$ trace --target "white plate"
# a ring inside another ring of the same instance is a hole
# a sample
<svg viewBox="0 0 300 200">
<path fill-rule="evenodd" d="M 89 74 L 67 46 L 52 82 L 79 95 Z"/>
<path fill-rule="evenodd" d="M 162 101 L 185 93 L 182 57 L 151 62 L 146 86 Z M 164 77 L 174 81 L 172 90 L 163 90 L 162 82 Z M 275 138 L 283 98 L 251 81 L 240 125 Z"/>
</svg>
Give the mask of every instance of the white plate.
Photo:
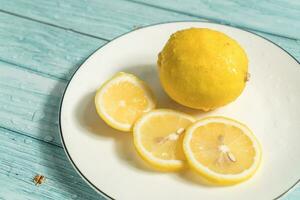
<svg viewBox="0 0 300 200">
<path fill-rule="evenodd" d="M 276 199 L 291 188 L 298 180 L 300 176 L 300 105 L 300 71 L 299 64 L 286 52 L 271 42 L 257 35 L 235 28 L 211 23 L 195 22 L 173 22 L 175 23 L 160 24 L 139 29 L 124 35 L 103 46 L 87 59 L 74 75 L 67 88 L 62 103 L 60 117 L 61 134 L 63 143 L 66 151 L 75 168 L 90 185 L 108 198 L 127 200 L 137 199 L 150 200 L 182 199 L 195 200 L 203 199 L 208 200 L 220 199 L 225 200 L 241 199 L 246 200 L 259 199 L 263 200 Z M 198 117 L 209 115 L 221 115 L 234 118 L 247 124 L 254 132 L 263 145 L 263 163 L 257 174 L 248 181 L 238 185 L 226 187 L 209 187 L 199 183 L 198 176 L 188 171 L 177 173 L 162 173 L 153 171 L 139 159 L 133 147 L 131 134 L 121 133 L 107 126 L 96 114 L 93 101 L 96 89 L 106 80 L 119 71 L 129 72 L 134 74 L 148 82 L 159 100 L 159 108 L 175 108 L 192 114 Z M 160 86 L 156 69 L 157 55 L 168 39 L 171 34 L 178 30 L 191 27 L 205 27 L 224 32 L 239 42 L 246 51 L 249 57 L 251 78 L 241 96 L 233 103 L 215 111 L 203 114 L 197 111 L 185 108 L 173 102 L 165 95 Z"/>
</svg>

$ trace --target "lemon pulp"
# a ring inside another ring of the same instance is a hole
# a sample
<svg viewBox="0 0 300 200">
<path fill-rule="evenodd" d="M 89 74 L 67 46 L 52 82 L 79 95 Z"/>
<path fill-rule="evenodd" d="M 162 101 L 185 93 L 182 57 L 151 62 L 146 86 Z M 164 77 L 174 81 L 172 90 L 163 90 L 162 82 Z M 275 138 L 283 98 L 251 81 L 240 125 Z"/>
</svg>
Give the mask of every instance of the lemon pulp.
<svg viewBox="0 0 300 200">
<path fill-rule="evenodd" d="M 110 125 L 115 128 L 120 130 L 127 131 L 131 130 L 134 123 L 142 114 L 149 111 L 155 107 L 155 100 L 152 93 L 147 85 L 142 81 L 133 75 L 121 72 L 116 75 L 110 80 L 107 82 L 97 91 L 95 99 L 95 103 L 97 111 L 102 118 Z"/>
<path fill-rule="evenodd" d="M 184 165 L 185 158 L 182 147 L 182 143 L 183 137 L 186 127 L 190 125 L 194 120 L 192 117 L 186 114 L 170 110 L 164 109 L 158 109 L 150 112 L 142 116 L 142 118 L 138 120 L 134 127 L 134 143 L 137 150 L 144 160 L 145 160 L 151 165 L 160 170 L 169 171 L 181 169 Z"/>
<path fill-rule="evenodd" d="M 248 179 L 254 174 L 259 165 L 261 158 L 261 149 L 259 143 L 250 130 L 244 125 L 236 121 L 222 117 L 210 117 L 197 122 L 188 129 L 184 141 L 184 150 L 189 162 L 194 169 L 202 175 L 214 183 L 223 184 L 234 184 Z"/>
</svg>

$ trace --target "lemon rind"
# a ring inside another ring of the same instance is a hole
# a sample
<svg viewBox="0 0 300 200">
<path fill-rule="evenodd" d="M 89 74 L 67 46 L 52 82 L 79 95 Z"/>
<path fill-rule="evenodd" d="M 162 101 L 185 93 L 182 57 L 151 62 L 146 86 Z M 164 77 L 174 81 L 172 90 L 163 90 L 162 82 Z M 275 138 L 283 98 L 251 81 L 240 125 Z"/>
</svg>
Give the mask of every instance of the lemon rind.
<svg viewBox="0 0 300 200">
<path fill-rule="evenodd" d="M 116 129 L 121 131 L 128 132 L 132 130 L 133 124 L 123 123 L 121 123 L 116 120 L 109 115 L 108 115 L 103 106 L 101 106 L 102 97 L 109 88 L 114 84 L 119 83 L 117 82 L 127 81 L 133 84 L 138 87 L 142 88 L 145 93 L 145 96 L 149 104 L 148 108 L 143 112 L 148 112 L 156 107 L 156 100 L 151 90 L 146 84 L 146 83 L 139 79 L 135 76 L 124 72 L 120 72 L 115 75 L 109 80 L 104 83 L 97 91 L 95 98 L 95 102 L 96 110 L 98 114 L 107 124 Z"/>
<path fill-rule="evenodd" d="M 155 115 L 164 115 L 168 113 L 179 115 L 185 118 L 190 120 L 192 122 L 196 121 L 193 117 L 187 114 L 180 112 L 167 109 L 157 109 L 143 115 L 135 124 L 133 129 L 134 145 L 138 153 L 142 158 L 145 161 L 155 168 L 161 171 L 177 171 L 183 169 L 185 166 L 185 161 L 179 160 L 165 160 L 158 158 L 154 156 L 148 151 L 144 148 L 141 142 L 140 138 L 139 129 L 147 119 L 148 118 Z"/>
<path fill-rule="evenodd" d="M 197 121 L 187 129 L 183 142 L 183 149 L 188 162 L 193 169 L 208 180 L 213 183 L 222 185 L 226 185 L 235 184 L 246 180 L 253 176 L 259 167 L 262 159 L 262 155 L 261 146 L 257 139 L 250 129 L 245 125 L 233 119 L 228 118 L 226 117 L 216 116 L 214 117 L 207 117 Z M 226 124 L 230 124 L 238 127 L 242 129 L 245 134 L 250 138 L 253 144 L 256 154 L 254 158 L 254 162 L 250 168 L 246 170 L 239 174 L 222 174 L 212 171 L 208 167 L 204 166 L 195 159 L 189 145 L 193 134 L 193 131 L 200 126 L 210 122 L 222 122 Z"/>
</svg>

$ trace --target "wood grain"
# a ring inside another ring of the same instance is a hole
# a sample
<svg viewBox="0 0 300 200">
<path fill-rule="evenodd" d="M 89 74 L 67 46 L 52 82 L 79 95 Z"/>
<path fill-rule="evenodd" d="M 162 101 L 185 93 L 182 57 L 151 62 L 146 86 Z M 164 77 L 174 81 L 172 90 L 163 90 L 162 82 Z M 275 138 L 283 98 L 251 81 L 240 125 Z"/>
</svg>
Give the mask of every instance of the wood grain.
<svg viewBox="0 0 300 200">
<path fill-rule="evenodd" d="M 82 33 L 110 40 L 124 33 L 137 28 L 139 26 L 175 20 L 186 20 L 191 19 L 191 17 L 176 13 L 150 7 L 134 3 L 120 0 L 107 1 L 91 0 L 63 0 L 65 1 L 57 0 L 46 1 L 34 0 L 26 1 L 20 0 L 1 0 L 0 9 L 28 17 L 32 19 L 55 25 L 68 30 L 73 30 Z"/>
<path fill-rule="evenodd" d="M 49 78 L 23 70 L 22 69 L 0 61 L 0 126 L 48 142 L 60 145 L 60 141 L 58 127 L 58 115 L 60 100 L 66 84 L 66 82 Z"/>
<path fill-rule="evenodd" d="M 66 157 L 61 147 L 58 129 L 58 115 L 59 103 L 64 89 L 71 75 L 88 55 L 108 41 L 124 33 L 149 24 L 172 21 L 191 20 L 212 21 L 250 29 L 280 45 L 300 61 L 300 31 L 300 3 L 296 1 L 239 1 L 203 0 L 199 1 L 191 0 L 184 1 L 128 0 L 124 1 L 120 0 L 103 1 L 95 0 L 54 0 L 50 1 L 28 0 L 0 0 L 0 145 L 0 199 L 101 199 L 75 172 Z M 39 172 L 47 177 L 46 183 L 38 187 L 33 184 L 32 179 Z M 296 200 L 300 198 L 300 186 L 294 188 L 292 192 L 284 197 L 285 200 Z"/>
<path fill-rule="evenodd" d="M 0 126 L 29 135 L 42 140 L 59 144 L 58 131 L 57 126 L 58 122 L 57 115 L 58 117 L 59 102 L 63 92 L 66 82 L 77 67 L 85 57 L 99 45 L 101 46 L 105 41 L 70 32 L 46 25 L 6 14 L 0 14 L 0 18 L 13 22 L 13 23 L 0 24 L 4 28 L 0 30 L 4 39 L 0 40 L 0 67 L 0 100 L 2 109 L 0 111 Z M 297 58 L 300 59 L 300 50 L 296 41 L 271 35 L 266 37 L 281 45 Z M 28 39 L 19 40 L 17 39 L 20 35 Z M 1 59 L 11 62 L 16 64 L 10 64 L 6 62 L 1 62 Z M 61 42 L 63 45 L 52 45 Z M 46 75 L 51 75 L 49 80 Z M 26 26 L 21 25 L 26 22 Z M 37 58 L 36 60 L 27 58 Z M 10 24 L 18 24 L 16 26 Z M 265 38 L 266 34 L 262 34 Z"/>
<path fill-rule="evenodd" d="M 77 173 L 73 169 L 62 148 L 45 143 L 41 143 L 40 141 L 0 128 L 0 139 L 1 143 L 0 148 L 0 199 L 5 200 L 16 200 L 49 199 L 57 200 L 60 199 L 104 199 L 89 187 Z M 38 174 L 44 175 L 46 179 L 44 183 L 38 186 L 34 185 L 33 178 Z"/>
<path fill-rule="evenodd" d="M 73 73 L 86 57 L 99 47 L 103 45 L 106 41 L 89 37 L 62 29 L 43 24 L 4 13 L 0 13 L 0 60 L 14 64 L 25 69 L 31 70 L 42 75 L 54 77 L 65 80 L 68 80 Z"/>
<path fill-rule="evenodd" d="M 27 69 L 47 77 L 52 77 L 67 81 L 85 58 L 108 41 L 91 37 L 49 25 L 0 12 L 0 21 L 3 22 L 8 21 L 12 23 L 0 23 L 0 60 L 14 64 L 25 70 Z M 300 58 L 299 41 L 289 39 L 262 33 L 255 32 L 267 38 L 280 45 L 298 59 Z M 176 16 L 171 12 L 156 13 L 154 8 L 149 7 L 148 11 L 153 13 L 157 17 L 164 19 L 172 18 L 176 20 Z M 139 24 L 144 25 L 153 22 L 147 18 L 139 18 Z M 119 16 L 125 20 L 129 27 L 133 27 L 134 23 L 127 21 L 126 16 Z M 84 19 L 87 21 L 83 24 L 88 24 L 93 27 L 93 23 L 97 23 L 95 20 L 91 25 L 89 19 Z M 126 32 L 131 30 L 131 28 L 126 29 L 125 27 L 122 31 Z M 120 34 L 114 30 L 111 30 L 114 35 Z M 63 16 L 59 23 L 64 19 L 70 16 Z M 127 12 L 132 12 L 132 10 L 127 10 Z M 190 18 L 191 20 L 195 20 L 195 18 Z M 78 23 L 76 20 L 72 23 Z M 118 24 L 113 25 L 118 27 Z"/>
<path fill-rule="evenodd" d="M 282 0 L 263 1 L 253 0 L 244 1 L 240 0 L 225 1 L 223 0 L 203 0 L 199 1 L 191 0 L 177 0 L 179 1 L 169 0 L 160 1 L 154 0 L 129 0 L 133 2 L 143 3 L 145 5 L 153 6 L 157 8 L 162 8 L 173 11 L 186 14 L 191 16 L 195 16 L 214 21 L 220 23 L 259 31 L 278 35 L 295 39 L 300 39 L 300 25 L 299 21 L 300 17 L 300 1 Z"/>
<path fill-rule="evenodd" d="M 283 1 L 279 0 L 271 1 L 259 1 L 255 0 L 247 1 L 236 0 L 232 1 L 214 0 L 203 0 L 199 1 L 191 0 L 181 0 L 177 1 L 169 0 L 160 1 L 154 0 L 130 0 L 124 1 L 120 0 L 108 1 L 86 0 L 67 0 L 63 1 L 57 0 L 49 1 L 29 0 L 31 1 L 15 0 L 2 0 L 3 3 L 0 8 L 3 10 L 15 13 L 38 20 L 81 32 L 86 34 L 90 34 L 107 39 L 111 39 L 138 26 L 151 24 L 160 22 L 197 19 L 208 20 L 262 32 L 270 33 L 296 39 L 300 39 L 300 24 L 298 20 L 300 17 L 300 5 L 299 1 Z M 147 23 L 141 23 L 141 21 L 147 21 Z M 89 21 L 86 24 L 85 20 Z"/>
</svg>

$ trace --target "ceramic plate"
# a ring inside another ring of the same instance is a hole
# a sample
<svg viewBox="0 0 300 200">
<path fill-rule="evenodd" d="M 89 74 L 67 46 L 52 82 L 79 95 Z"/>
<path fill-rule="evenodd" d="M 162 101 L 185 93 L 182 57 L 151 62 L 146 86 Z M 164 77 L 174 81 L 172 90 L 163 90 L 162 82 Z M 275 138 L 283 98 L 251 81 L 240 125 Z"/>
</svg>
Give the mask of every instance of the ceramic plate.
<svg viewBox="0 0 300 200">
<path fill-rule="evenodd" d="M 300 82 L 300 70 L 299 63 L 286 52 L 271 42 L 255 34 L 242 30 L 222 25 L 200 22 L 176 22 L 154 25 L 130 32 L 112 41 L 99 49 L 86 60 L 74 75 L 65 92 L 61 107 L 60 120 L 61 134 L 64 147 L 75 168 L 90 185 L 108 198 L 127 200 L 137 199 L 150 200 L 182 199 L 195 200 L 203 199 L 208 200 L 220 199 L 225 200 L 241 199 L 246 200 L 260 199 L 264 200 L 275 199 L 281 196 L 297 183 L 300 176 Z M 174 108 L 191 114 L 199 118 L 211 115 L 218 115 L 230 117 L 245 123 L 253 130 L 263 147 L 263 162 L 255 176 L 248 181 L 234 186 L 220 187 L 204 186 L 196 175 L 189 171 L 183 171 L 179 173 L 162 173 L 151 170 L 139 157 L 134 149 L 131 134 L 119 132 L 109 127 L 97 116 L 94 105 L 94 96 L 97 89 L 103 82 L 119 71 L 133 73 L 148 83 L 158 98 L 159 108 Z M 238 41 L 248 54 L 251 78 L 241 96 L 231 104 L 211 112 L 205 113 L 183 107 L 177 104 L 168 98 L 160 86 L 156 66 L 157 56 L 171 34 L 178 30 L 191 27 L 209 28 L 223 32 Z"/>
</svg>

